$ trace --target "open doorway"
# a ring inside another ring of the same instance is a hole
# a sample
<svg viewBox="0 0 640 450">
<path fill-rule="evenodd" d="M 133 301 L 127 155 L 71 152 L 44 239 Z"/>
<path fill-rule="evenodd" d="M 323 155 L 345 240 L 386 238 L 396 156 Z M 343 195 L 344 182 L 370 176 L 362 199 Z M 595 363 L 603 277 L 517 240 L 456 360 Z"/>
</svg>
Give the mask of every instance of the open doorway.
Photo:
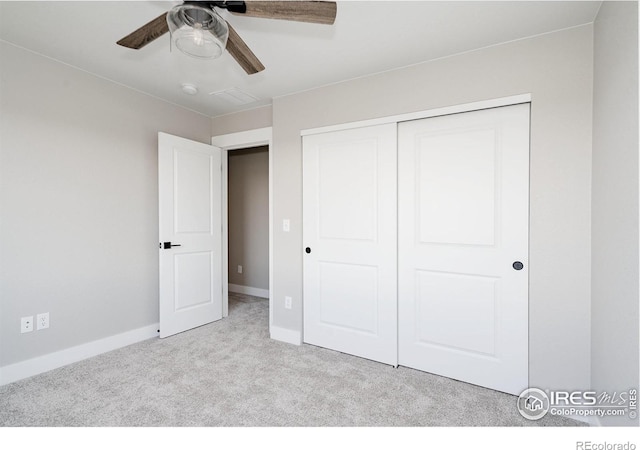
<svg viewBox="0 0 640 450">
<path fill-rule="evenodd" d="M 228 263 L 228 194 L 227 190 L 228 184 L 228 158 L 225 154 L 233 151 L 262 146 L 267 146 L 269 150 L 268 155 L 269 200 L 268 204 L 269 212 L 269 225 L 268 229 L 269 237 L 269 327 L 271 335 L 273 320 L 273 229 L 271 225 L 273 221 L 273 161 L 272 128 L 266 127 L 226 134 L 213 136 L 211 140 L 212 145 L 223 149 L 222 164 L 222 226 L 223 230 L 222 245 L 222 287 L 223 317 L 228 316 L 228 298 L 229 294 L 228 285 L 229 268 Z"/>
<path fill-rule="evenodd" d="M 240 303 L 254 303 L 268 301 L 269 295 L 269 146 L 261 146 L 225 152 L 227 156 L 227 193 L 228 285 L 229 296 L 228 313 L 233 314 L 234 307 Z"/>
</svg>

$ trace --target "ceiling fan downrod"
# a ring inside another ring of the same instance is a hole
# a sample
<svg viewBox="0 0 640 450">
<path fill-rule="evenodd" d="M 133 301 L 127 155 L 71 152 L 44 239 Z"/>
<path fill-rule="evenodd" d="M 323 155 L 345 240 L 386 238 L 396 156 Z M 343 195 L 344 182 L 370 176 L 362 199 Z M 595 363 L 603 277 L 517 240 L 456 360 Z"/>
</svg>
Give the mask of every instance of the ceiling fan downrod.
<svg viewBox="0 0 640 450">
<path fill-rule="evenodd" d="M 245 1 L 184 1 L 183 4 L 191 4 L 212 9 L 215 7 L 228 10 L 229 12 L 238 13 L 246 13 L 247 9 Z"/>
</svg>

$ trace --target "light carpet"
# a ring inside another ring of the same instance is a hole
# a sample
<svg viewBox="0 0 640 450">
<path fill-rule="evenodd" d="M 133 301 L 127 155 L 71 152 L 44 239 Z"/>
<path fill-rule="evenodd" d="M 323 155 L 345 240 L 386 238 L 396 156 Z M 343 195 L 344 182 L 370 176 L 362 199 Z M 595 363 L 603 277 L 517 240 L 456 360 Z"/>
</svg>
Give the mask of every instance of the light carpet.
<svg viewBox="0 0 640 450">
<path fill-rule="evenodd" d="M 154 338 L 33 377 L 0 387 L 0 426 L 205 426 L 470 426 L 575 426 L 584 424 L 569 419 L 549 416 L 534 422 L 522 418 L 516 409 L 516 397 L 438 376 L 402 367 L 397 368 L 310 345 L 295 346 L 268 339 L 268 301 L 234 293 L 230 300 L 230 314 L 226 319 L 164 339 Z"/>
</svg>

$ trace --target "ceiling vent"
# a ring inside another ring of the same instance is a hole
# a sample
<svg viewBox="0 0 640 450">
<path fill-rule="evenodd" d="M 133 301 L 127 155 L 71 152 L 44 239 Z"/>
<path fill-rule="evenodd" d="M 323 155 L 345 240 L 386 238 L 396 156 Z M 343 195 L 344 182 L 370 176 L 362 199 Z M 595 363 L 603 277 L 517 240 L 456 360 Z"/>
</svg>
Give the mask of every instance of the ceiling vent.
<svg viewBox="0 0 640 450">
<path fill-rule="evenodd" d="M 225 101 L 234 105 L 244 105 L 252 103 L 259 101 L 259 98 L 247 93 L 242 91 L 237 88 L 232 88 L 227 90 L 215 92 L 209 94 L 217 99 Z"/>
</svg>

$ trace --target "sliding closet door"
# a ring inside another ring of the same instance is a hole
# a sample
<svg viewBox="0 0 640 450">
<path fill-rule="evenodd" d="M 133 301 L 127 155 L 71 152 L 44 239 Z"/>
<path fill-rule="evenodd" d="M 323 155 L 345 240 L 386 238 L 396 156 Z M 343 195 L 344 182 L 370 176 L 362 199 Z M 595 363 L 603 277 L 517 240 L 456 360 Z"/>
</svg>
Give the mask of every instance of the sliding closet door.
<svg viewBox="0 0 640 450">
<path fill-rule="evenodd" d="M 517 395 L 528 386 L 528 197 L 529 175 L 529 103 L 401 123 L 399 130 L 399 364 Z"/>
<path fill-rule="evenodd" d="M 304 342 L 393 365 L 397 364 L 397 180 L 396 124 L 390 124 L 308 136 L 303 137 L 303 188 Z"/>
</svg>

